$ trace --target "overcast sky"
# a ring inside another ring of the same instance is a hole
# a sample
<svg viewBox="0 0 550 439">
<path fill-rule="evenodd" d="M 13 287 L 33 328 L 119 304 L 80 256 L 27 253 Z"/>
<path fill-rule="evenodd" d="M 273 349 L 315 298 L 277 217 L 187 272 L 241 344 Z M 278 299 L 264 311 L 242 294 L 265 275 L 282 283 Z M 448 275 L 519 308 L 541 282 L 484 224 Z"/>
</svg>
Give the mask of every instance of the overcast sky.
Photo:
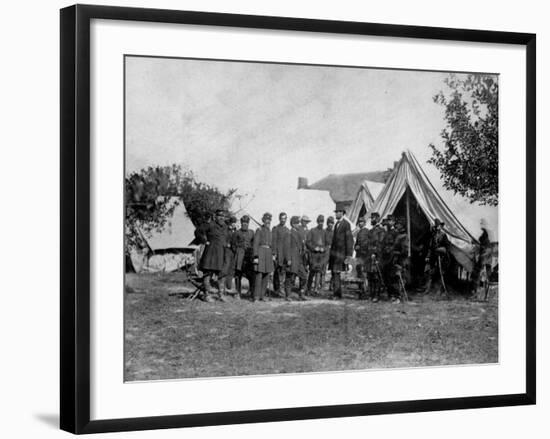
<svg viewBox="0 0 550 439">
<path fill-rule="evenodd" d="M 426 163 L 430 155 L 429 142 L 440 146 L 440 133 L 444 125 L 442 108 L 433 102 L 433 96 L 444 87 L 445 73 L 355 68 L 324 67 L 157 58 L 126 57 L 126 165 L 128 173 L 150 165 L 181 164 L 191 169 L 200 180 L 223 189 L 234 188 L 248 195 L 247 208 L 254 216 L 268 210 L 275 215 L 282 209 L 292 215 L 306 212 L 294 212 L 301 196 L 296 188 L 298 175 L 307 177 L 311 183 L 329 174 L 383 170 L 391 167 L 405 149 L 413 151 L 436 188 L 458 217 L 476 237 L 479 233 L 479 218 L 485 217 L 495 232 L 498 224 L 497 209 L 475 205 L 443 189 L 439 171 Z"/>
</svg>

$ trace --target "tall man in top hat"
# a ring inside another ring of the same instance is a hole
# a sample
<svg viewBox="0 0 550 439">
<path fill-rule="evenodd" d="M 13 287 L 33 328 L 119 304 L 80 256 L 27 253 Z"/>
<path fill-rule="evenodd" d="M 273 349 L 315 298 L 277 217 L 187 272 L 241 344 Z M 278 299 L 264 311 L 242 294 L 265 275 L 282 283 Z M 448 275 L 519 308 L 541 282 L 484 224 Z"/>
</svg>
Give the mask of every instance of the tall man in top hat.
<svg viewBox="0 0 550 439">
<path fill-rule="evenodd" d="M 213 292 L 211 281 L 213 276 L 218 276 L 219 292 L 220 299 L 222 300 L 225 293 L 225 285 L 223 277 L 223 271 L 225 259 L 225 249 L 227 248 L 229 237 L 229 231 L 225 219 L 225 211 L 219 208 L 215 214 L 215 219 L 203 227 L 197 230 L 197 238 L 199 242 L 204 244 L 205 246 L 199 265 L 199 268 L 203 273 L 204 300 L 209 300 L 209 294 Z"/>
<path fill-rule="evenodd" d="M 253 257 L 254 271 L 256 272 L 254 284 L 254 293 L 253 300 L 265 301 L 264 297 L 267 289 L 269 275 L 274 271 L 274 259 L 275 257 L 272 246 L 272 233 L 270 228 L 272 217 L 271 213 L 265 213 L 262 217 L 262 226 L 257 229 L 254 236 L 253 245 Z"/>
<path fill-rule="evenodd" d="M 272 228 L 273 250 L 275 255 L 275 259 L 273 279 L 273 285 L 275 294 L 281 295 L 283 294 L 285 270 L 284 255 L 284 246 L 290 232 L 289 228 L 286 225 L 287 215 L 284 211 L 279 214 L 279 224 Z"/>
<path fill-rule="evenodd" d="M 326 256 L 324 255 L 328 252 L 327 237 L 325 231 L 323 228 L 324 222 L 324 216 L 320 214 L 317 218 L 317 226 L 309 231 L 306 238 L 306 247 L 309 252 L 309 272 L 307 286 L 307 291 L 311 294 L 318 295 L 321 284 L 321 273 L 324 267 Z"/>
<path fill-rule="evenodd" d="M 334 298 L 339 299 L 343 296 L 342 292 L 341 273 L 347 271 L 348 259 L 353 255 L 353 237 L 350 223 L 344 218 L 345 212 L 345 207 L 340 203 L 336 203 L 335 215 L 336 221 L 330 252 L 329 267 L 331 270 L 334 281 Z"/>
<path fill-rule="evenodd" d="M 388 290 L 393 303 L 400 303 L 399 295 L 405 288 L 405 275 L 408 265 L 408 257 L 409 241 L 404 220 L 403 219 L 396 221 L 396 235 L 393 247 L 393 253 L 392 268 L 388 286 Z"/>
<path fill-rule="evenodd" d="M 372 302 L 378 302 L 382 288 L 381 267 L 382 244 L 385 234 L 385 229 L 380 223 L 380 214 L 377 212 L 371 212 L 371 227 L 367 233 L 367 243 L 366 266 L 367 278 L 369 286 L 369 292 Z"/>
</svg>

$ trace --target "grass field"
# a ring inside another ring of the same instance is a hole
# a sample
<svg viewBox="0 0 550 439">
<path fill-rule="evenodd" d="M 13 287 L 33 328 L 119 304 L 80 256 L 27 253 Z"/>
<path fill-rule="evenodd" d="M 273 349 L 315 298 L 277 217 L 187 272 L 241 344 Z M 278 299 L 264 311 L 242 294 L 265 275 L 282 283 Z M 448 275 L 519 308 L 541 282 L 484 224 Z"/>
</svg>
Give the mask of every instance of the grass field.
<svg viewBox="0 0 550 439">
<path fill-rule="evenodd" d="M 489 302 L 475 302 L 460 298 L 449 300 L 436 300 L 424 296 L 412 297 L 409 304 L 393 304 L 383 301 L 376 304 L 356 300 L 354 294 L 339 302 L 316 298 L 305 302 L 285 302 L 279 299 L 268 302 L 253 303 L 245 300 L 231 299 L 224 303 L 218 301 L 207 303 L 197 300 L 189 302 L 176 295 L 185 287 L 184 274 L 126 275 L 127 290 L 125 300 L 125 377 L 126 381 L 204 377 L 401 367 L 493 363 L 498 361 L 498 304 L 496 298 Z"/>
</svg>

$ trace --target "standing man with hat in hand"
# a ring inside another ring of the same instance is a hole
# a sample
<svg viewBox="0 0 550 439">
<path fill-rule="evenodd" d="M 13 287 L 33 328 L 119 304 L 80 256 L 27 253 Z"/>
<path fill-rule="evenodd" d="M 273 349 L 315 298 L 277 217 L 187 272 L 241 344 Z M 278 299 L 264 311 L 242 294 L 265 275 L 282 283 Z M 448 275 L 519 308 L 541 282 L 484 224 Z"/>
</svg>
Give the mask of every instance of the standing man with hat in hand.
<svg viewBox="0 0 550 439">
<path fill-rule="evenodd" d="M 326 257 L 325 255 L 328 250 L 326 233 L 323 228 L 324 222 L 324 216 L 320 214 L 317 218 L 317 226 L 309 231 L 306 238 L 306 248 L 309 253 L 309 272 L 307 284 L 307 290 L 309 294 L 318 295 L 320 287 L 321 277 L 321 273 L 324 267 Z"/>
<path fill-rule="evenodd" d="M 339 299 L 343 298 L 341 280 L 341 273 L 347 271 L 348 258 L 352 257 L 353 251 L 353 237 L 350 223 L 344 218 L 345 212 L 345 207 L 340 203 L 336 203 L 335 216 L 336 220 L 330 252 L 329 267 L 331 269 L 334 285 L 334 298 Z"/>
<path fill-rule="evenodd" d="M 272 217 L 271 213 L 265 213 L 262 217 L 262 226 L 257 229 L 254 236 L 253 245 L 253 261 L 255 274 L 253 301 L 257 300 L 264 301 L 269 275 L 274 271 L 274 260 L 275 256 L 272 246 L 272 233 L 270 228 Z"/>
<path fill-rule="evenodd" d="M 229 231 L 225 219 L 225 211 L 221 209 L 217 209 L 215 214 L 215 218 L 213 222 L 208 223 L 205 227 L 198 229 L 197 238 L 199 242 L 205 244 L 204 250 L 199 264 L 199 268 L 203 273 L 204 300 L 209 301 L 209 296 L 213 291 L 211 284 L 212 276 L 218 276 L 219 296 L 222 301 L 225 291 L 225 285 L 222 272 L 224 268 L 225 252 L 229 241 Z"/>
<path fill-rule="evenodd" d="M 285 243 L 290 233 L 290 229 L 286 225 L 287 215 L 284 211 L 279 214 L 279 224 L 272 228 L 273 250 L 275 255 L 275 259 L 273 279 L 274 294 L 282 296 L 283 294 L 285 270 L 284 255 L 284 249 Z"/>
</svg>

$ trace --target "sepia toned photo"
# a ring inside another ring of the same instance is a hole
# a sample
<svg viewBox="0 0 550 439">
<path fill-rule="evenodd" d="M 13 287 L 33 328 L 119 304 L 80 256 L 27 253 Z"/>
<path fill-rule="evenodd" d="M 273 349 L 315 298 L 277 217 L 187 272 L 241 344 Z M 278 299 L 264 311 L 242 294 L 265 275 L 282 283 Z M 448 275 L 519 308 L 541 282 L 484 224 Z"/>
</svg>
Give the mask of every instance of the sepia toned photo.
<svg viewBox="0 0 550 439">
<path fill-rule="evenodd" d="M 124 59 L 125 237 L 124 338 L 124 381 L 138 381 L 239 376 L 488 364 L 499 362 L 498 333 L 499 76 L 494 73 L 425 71 L 346 66 L 316 65 L 126 55 Z"/>
</svg>

